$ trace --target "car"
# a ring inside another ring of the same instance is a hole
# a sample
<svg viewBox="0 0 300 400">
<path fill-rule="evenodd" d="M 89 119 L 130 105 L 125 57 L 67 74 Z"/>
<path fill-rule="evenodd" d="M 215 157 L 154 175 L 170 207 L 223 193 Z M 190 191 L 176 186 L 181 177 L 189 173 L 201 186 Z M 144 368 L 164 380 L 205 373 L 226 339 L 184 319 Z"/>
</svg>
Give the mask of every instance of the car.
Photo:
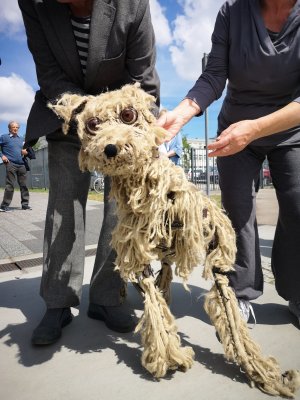
<svg viewBox="0 0 300 400">
<path fill-rule="evenodd" d="M 187 176 L 188 180 L 194 183 L 205 183 L 206 181 L 206 177 L 204 171 L 204 169 L 196 167 L 197 168 L 192 168 L 188 170 Z"/>
<path fill-rule="evenodd" d="M 265 185 L 270 185 L 272 183 L 272 179 L 271 174 L 269 168 L 263 168 L 262 177 L 263 175 L 263 180 Z"/>
<path fill-rule="evenodd" d="M 206 172 L 206 168 L 200 168 L 196 167 L 196 168 L 188 170 L 187 175 L 188 180 L 193 182 L 194 183 L 206 183 L 207 179 Z M 218 184 L 219 182 L 219 174 L 217 168 L 218 167 L 214 167 L 210 166 L 209 169 L 209 177 L 210 183 Z"/>
<path fill-rule="evenodd" d="M 270 180 L 271 176 L 270 171 L 268 168 L 263 168 L 263 177 L 265 178 L 269 178 Z"/>
<path fill-rule="evenodd" d="M 210 182 L 213 183 L 218 184 L 219 182 L 219 173 L 217 168 L 216 166 L 214 167 L 210 167 Z"/>
</svg>

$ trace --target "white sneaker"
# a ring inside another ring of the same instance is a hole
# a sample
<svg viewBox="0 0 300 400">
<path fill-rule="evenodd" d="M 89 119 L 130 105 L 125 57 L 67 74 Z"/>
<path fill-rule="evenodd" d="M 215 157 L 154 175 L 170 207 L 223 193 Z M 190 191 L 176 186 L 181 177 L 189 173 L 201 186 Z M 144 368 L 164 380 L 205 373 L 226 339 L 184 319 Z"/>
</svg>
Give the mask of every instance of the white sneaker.
<svg viewBox="0 0 300 400">
<path fill-rule="evenodd" d="M 300 324 L 300 301 L 289 301 L 289 305 L 288 306 L 290 311 L 298 320 L 299 326 Z"/>
<path fill-rule="evenodd" d="M 237 299 L 240 312 L 241 315 L 245 322 L 248 323 L 250 319 L 250 317 L 252 317 L 253 323 L 252 329 L 255 326 L 256 322 L 256 320 L 253 308 L 249 301 L 244 299 Z"/>
</svg>

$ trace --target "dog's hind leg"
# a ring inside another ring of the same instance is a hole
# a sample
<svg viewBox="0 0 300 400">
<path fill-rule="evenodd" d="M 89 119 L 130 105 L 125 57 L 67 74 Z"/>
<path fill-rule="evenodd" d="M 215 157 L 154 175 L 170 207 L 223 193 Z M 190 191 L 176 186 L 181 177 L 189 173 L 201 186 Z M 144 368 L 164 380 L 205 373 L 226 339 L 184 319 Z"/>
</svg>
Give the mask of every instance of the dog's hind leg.
<svg viewBox="0 0 300 400">
<path fill-rule="evenodd" d="M 215 283 L 206 297 L 204 307 L 215 327 L 224 349 L 225 355 L 227 359 L 238 364 L 248 377 L 251 384 L 255 385 L 264 392 L 273 395 L 280 395 L 286 397 L 294 397 L 294 392 L 300 385 L 300 375 L 299 371 L 292 370 L 282 375 L 277 361 L 272 357 L 264 357 L 258 345 L 250 337 L 247 324 L 241 316 L 235 294 L 233 290 L 229 285 L 228 275 L 234 263 L 235 253 L 235 236 L 229 221 L 219 209 L 208 204 L 206 204 L 207 211 L 204 219 L 207 235 L 210 240 L 207 246 L 207 255 L 204 270 L 204 278 L 213 278 Z"/>
<path fill-rule="evenodd" d="M 225 355 L 227 359 L 238 364 L 248 377 L 251 385 L 255 385 L 263 391 L 269 394 L 293 398 L 295 390 L 300 386 L 300 375 L 299 371 L 291 370 L 281 375 L 279 366 L 276 360 L 272 357 L 265 358 L 262 354 L 260 348 L 250 337 L 247 325 L 240 314 L 236 297 L 232 289 L 228 284 L 228 277 L 219 269 L 213 269 L 215 283 L 206 297 L 204 307 L 216 329 L 224 349 Z"/>
</svg>

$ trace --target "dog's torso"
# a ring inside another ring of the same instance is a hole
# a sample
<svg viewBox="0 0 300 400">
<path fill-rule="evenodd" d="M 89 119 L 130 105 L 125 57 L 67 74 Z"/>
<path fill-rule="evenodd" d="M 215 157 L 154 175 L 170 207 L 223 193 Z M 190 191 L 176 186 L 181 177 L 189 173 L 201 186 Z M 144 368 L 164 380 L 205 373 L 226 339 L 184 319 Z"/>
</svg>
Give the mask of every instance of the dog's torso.
<svg viewBox="0 0 300 400">
<path fill-rule="evenodd" d="M 112 244 L 118 255 L 116 262 L 124 279 L 134 279 L 134 275 L 142 272 L 146 266 L 154 259 L 165 260 L 176 265 L 176 273 L 186 280 L 194 267 L 202 265 L 205 261 L 208 250 L 214 239 L 216 232 L 216 226 L 212 219 L 212 214 L 218 214 L 218 218 L 225 219 L 227 218 L 219 208 L 186 179 L 183 169 L 173 164 L 165 157 L 160 157 L 152 160 L 139 175 L 134 174 L 126 179 L 122 177 L 112 177 L 112 188 L 111 195 L 116 199 L 118 207 L 118 224 L 113 234 Z M 229 230 L 227 240 L 231 244 L 235 239 L 233 230 Z M 232 258 L 227 265 L 232 265 Z"/>
</svg>

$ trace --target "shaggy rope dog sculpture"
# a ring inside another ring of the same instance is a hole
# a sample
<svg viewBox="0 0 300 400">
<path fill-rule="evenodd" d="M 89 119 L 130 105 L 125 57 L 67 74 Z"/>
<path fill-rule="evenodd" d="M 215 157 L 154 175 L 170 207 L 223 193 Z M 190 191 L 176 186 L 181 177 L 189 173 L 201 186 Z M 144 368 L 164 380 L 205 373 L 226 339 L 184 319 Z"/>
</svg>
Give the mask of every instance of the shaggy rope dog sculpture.
<svg viewBox="0 0 300 400">
<path fill-rule="evenodd" d="M 144 312 L 136 329 L 141 333 L 143 348 L 142 365 L 157 378 L 163 377 L 169 369 L 188 369 L 192 365 L 194 353 L 191 347 L 182 347 L 175 322 L 168 306 L 168 289 L 172 276 L 170 265 L 176 263 L 175 272 L 186 283 L 191 272 L 197 265 L 204 265 L 203 277 L 214 280 L 214 285 L 206 296 L 205 309 L 215 327 L 224 348 L 226 358 L 238 364 L 248 377 L 252 385 L 256 385 L 263 391 L 270 394 L 292 397 L 300 381 L 299 372 L 292 370 L 281 375 L 278 364 L 274 358 L 262 356 L 259 346 L 250 338 L 246 323 L 241 319 L 235 294 L 228 284 L 227 274 L 233 269 L 236 251 L 235 234 L 229 220 L 224 213 L 192 184 L 188 182 L 181 167 L 173 165 L 167 157 L 160 157 L 157 149 L 159 141 L 165 137 L 165 131 L 155 125 L 155 118 L 151 112 L 154 99 L 136 85 L 125 85 L 122 89 L 95 96 L 84 97 L 73 94 L 66 94 L 54 105 L 49 105 L 64 122 L 63 129 L 66 134 L 75 125 L 82 144 L 79 161 L 82 170 L 97 170 L 111 177 L 111 196 L 116 199 L 117 205 L 118 224 L 113 233 L 112 244 L 117 253 L 116 264 L 124 281 L 130 280 L 140 287 L 144 297 Z M 149 266 L 151 261 L 156 259 L 162 260 L 162 268 L 156 280 Z"/>
</svg>

